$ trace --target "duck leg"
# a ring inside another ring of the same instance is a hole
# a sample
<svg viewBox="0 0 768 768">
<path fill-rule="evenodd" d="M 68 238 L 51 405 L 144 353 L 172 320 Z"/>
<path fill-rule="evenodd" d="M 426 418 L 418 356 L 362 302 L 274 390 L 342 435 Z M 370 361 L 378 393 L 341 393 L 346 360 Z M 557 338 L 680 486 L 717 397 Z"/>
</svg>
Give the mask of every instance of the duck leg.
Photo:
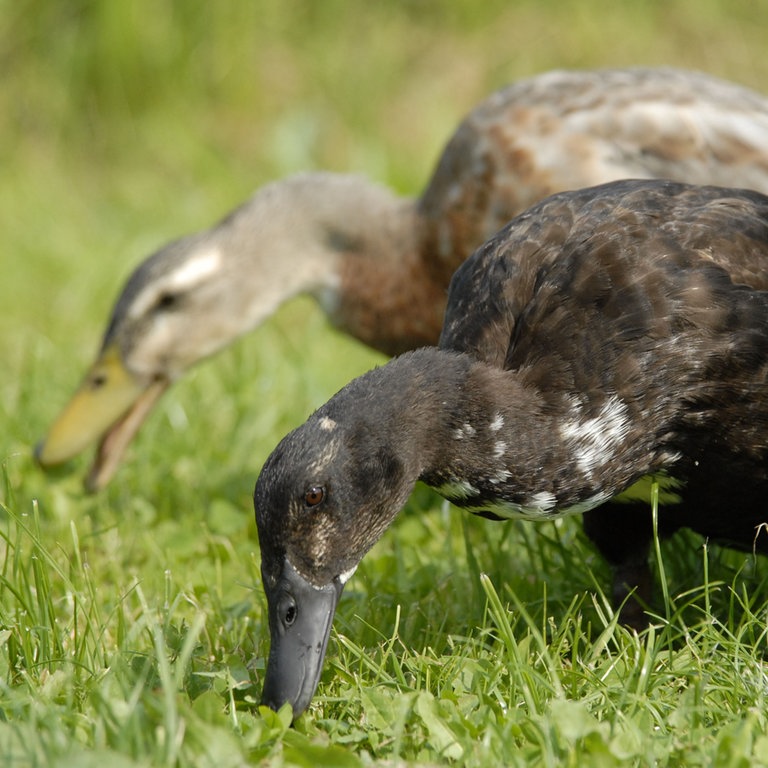
<svg viewBox="0 0 768 768">
<path fill-rule="evenodd" d="M 648 559 L 649 552 L 653 537 L 652 517 L 648 506 L 609 502 L 584 514 L 583 521 L 585 533 L 613 568 L 612 603 L 617 610 L 621 607 L 621 617 L 624 624 L 640 631 L 649 623 L 644 609 L 650 604 L 652 592 L 652 580 Z"/>
</svg>

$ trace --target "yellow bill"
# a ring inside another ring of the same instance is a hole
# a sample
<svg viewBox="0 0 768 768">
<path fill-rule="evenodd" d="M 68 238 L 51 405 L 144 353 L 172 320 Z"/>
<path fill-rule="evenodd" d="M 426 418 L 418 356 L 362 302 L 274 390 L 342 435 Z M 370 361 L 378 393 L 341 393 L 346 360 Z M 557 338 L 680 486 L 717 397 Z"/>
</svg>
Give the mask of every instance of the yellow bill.
<svg viewBox="0 0 768 768">
<path fill-rule="evenodd" d="M 86 481 L 87 488 L 92 491 L 98 490 L 108 483 L 117 468 L 128 445 L 154 404 L 170 383 L 166 379 L 160 379 L 144 382 L 125 369 L 118 349 L 114 345 L 105 349 L 88 373 L 81 385 L 50 428 L 48 435 L 35 449 L 35 457 L 42 467 L 51 467 L 67 461 L 100 439 L 93 465 Z"/>
</svg>

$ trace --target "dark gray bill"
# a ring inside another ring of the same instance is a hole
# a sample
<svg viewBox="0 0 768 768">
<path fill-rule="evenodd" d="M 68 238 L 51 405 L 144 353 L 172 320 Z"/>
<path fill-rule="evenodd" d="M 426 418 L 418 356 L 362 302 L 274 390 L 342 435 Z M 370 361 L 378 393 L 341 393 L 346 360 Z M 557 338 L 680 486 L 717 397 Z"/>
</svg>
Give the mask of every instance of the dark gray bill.
<svg viewBox="0 0 768 768">
<path fill-rule="evenodd" d="M 322 587 L 315 587 L 303 578 L 286 559 L 281 576 L 273 589 L 264 586 L 268 603 L 271 644 L 261 702 L 276 711 L 286 702 L 291 702 L 295 719 L 308 707 L 319 681 L 334 613 L 344 585 L 338 579 Z"/>
</svg>

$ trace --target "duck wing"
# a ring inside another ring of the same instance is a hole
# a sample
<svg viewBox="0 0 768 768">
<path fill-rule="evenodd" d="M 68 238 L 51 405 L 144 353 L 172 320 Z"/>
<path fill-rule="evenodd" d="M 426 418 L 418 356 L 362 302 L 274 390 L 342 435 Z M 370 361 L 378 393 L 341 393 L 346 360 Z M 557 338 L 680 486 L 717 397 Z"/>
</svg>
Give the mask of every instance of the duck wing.
<svg viewBox="0 0 768 768">
<path fill-rule="evenodd" d="M 768 199 L 758 193 L 655 181 L 623 181 L 577 192 L 555 195 L 516 219 L 458 269 L 451 285 L 441 347 L 468 353 L 496 367 L 518 371 L 527 384 L 554 398 L 576 397 L 583 408 L 601 408 L 607 397 L 618 397 L 631 410 L 638 425 L 647 428 L 646 414 L 654 412 L 660 425 L 679 418 L 700 423 L 706 411 L 722 420 L 730 407 L 735 422 L 743 423 L 746 408 L 757 410 L 764 427 L 768 414 L 768 400 L 763 394 L 768 357 Z"/>
<path fill-rule="evenodd" d="M 660 182 L 626 181 L 552 197 L 518 218 L 470 258 L 452 280 L 441 344 L 511 372 L 546 401 L 564 438 L 571 440 L 574 466 L 587 472 L 598 488 L 621 476 L 627 493 L 584 513 L 585 532 L 615 569 L 613 595 L 617 607 L 636 586 L 641 600 L 624 606 L 623 620 L 638 628 L 646 624 L 640 605 L 650 603 L 651 582 L 646 555 L 654 532 L 645 489 L 631 485 L 644 475 L 665 474 L 668 493 L 658 511 L 658 529 L 663 536 L 685 526 L 712 540 L 768 553 L 768 538 L 758 535 L 766 523 L 765 497 L 768 492 L 768 198 L 754 192 Z"/>
<path fill-rule="evenodd" d="M 511 217 L 553 193 L 629 178 L 663 178 L 691 183 L 747 187 L 768 193 L 768 100 L 747 89 L 703 73 L 667 68 L 631 68 L 584 71 L 557 70 L 521 80 L 495 93 L 466 116 L 450 140 L 418 205 L 424 223 L 425 253 L 429 254 L 432 269 L 453 271 L 471 251 L 508 222 Z"/>
</svg>

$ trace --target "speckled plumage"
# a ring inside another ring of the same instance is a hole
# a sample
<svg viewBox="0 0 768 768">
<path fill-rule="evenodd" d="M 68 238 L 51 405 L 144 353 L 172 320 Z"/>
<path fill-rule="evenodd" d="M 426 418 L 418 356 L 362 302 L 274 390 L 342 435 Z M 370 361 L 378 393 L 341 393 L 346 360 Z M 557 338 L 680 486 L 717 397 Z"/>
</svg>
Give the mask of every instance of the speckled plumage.
<svg viewBox="0 0 768 768">
<path fill-rule="evenodd" d="M 477 247 L 516 214 L 550 193 L 631 177 L 665 177 L 683 181 L 749 187 L 768 192 L 768 100 L 741 87 L 702 74 L 666 69 L 549 72 L 514 84 L 490 96 L 463 120 L 445 148 L 421 197 L 406 200 L 361 178 L 325 173 L 304 174 L 267 185 L 250 200 L 212 228 L 169 244 L 135 270 L 117 301 L 99 355 L 82 386 L 37 450 L 42 465 L 58 464 L 103 437 L 89 480 L 92 489 L 108 483 L 122 453 L 160 393 L 194 363 L 222 348 L 264 320 L 284 302 L 300 292 L 315 296 L 337 328 L 390 355 L 438 341 L 452 271 Z"/>
<path fill-rule="evenodd" d="M 298 584 L 341 592 L 339 575 L 353 569 L 402 507 L 418 479 L 431 485 L 460 507 L 493 517 L 519 516 L 536 520 L 584 512 L 587 532 L 617 571 L 616 597 L 635 587 L 647 589 L 647 557 L 652 527 L 649 503 L 621 497 L 644 477 L 661 476 L 674 503 L 659 510 L 659 528 L 664 535 L 686 526 L 717 541 L 768 553 L 768 461 L 768 198 L 756 192 L 684 185 L 663 181 L 623 181 L 551 197 L 513 220 L 463 264 L 453 277 L 440 345 L 408 353 L 350 383 L 280 444 L 262 469 L 254 496 L 274 646 L 290 633 L 275 605 Z M 309 683 L 298 696 L 284 692 L 278 682 L 287 662 L 276 650 L 267 669 L 266 702 L 307 706 Z M 324 489 L 323 503 L 308 508 L 302 501 L 307 488 Z M 634 604 L 624 617 L 634 624 L 640 618 Z M 292 576 L 289 586 L 281 575 L 288 567 Z"/>
<path fill-rule="evenodd" d="M 627 183 L 554 197 L 519 217 L 459 269 L 452 282 L 441 347 L 468 353 L 495 366 L 517 371 L 522 384 L 556 399 L 567 393 L 566 422 L 581 423 L 586 444 L 560 425 L 557 435 L 570 441 L 572 456 L 551 478 L 558 505 L 582 504 L 585 497 L 613 498 L 641 476 L 662 471 L 685 483 L 675 491 L 681 503 L 660 510 L 659 525 L 664 534 L 686 526 L 717 541 L 768 552 L 768 530 L 758 536 L 760 524 L 768 522 L 768 388 L 768 210 L 765 197 L 742 190 L 731 194 L 718 189 Z M 617 600 L 628 588 L 648 584 L 645 562 L 652 529 L 647 504 L 635 506 L 613 503 L 584 508 L 586 531 L 621 574 L 616 586 Z M 605 420 L 604 411 L 612 402 L 622 404 L 621 421 Z M 605 450 L 591 463 L 586 460 L 591 439 Z M 558 471 L 568 474 L 561 483 L 574 495 L 564 497 L 555 490 Z"/>
</svg>

